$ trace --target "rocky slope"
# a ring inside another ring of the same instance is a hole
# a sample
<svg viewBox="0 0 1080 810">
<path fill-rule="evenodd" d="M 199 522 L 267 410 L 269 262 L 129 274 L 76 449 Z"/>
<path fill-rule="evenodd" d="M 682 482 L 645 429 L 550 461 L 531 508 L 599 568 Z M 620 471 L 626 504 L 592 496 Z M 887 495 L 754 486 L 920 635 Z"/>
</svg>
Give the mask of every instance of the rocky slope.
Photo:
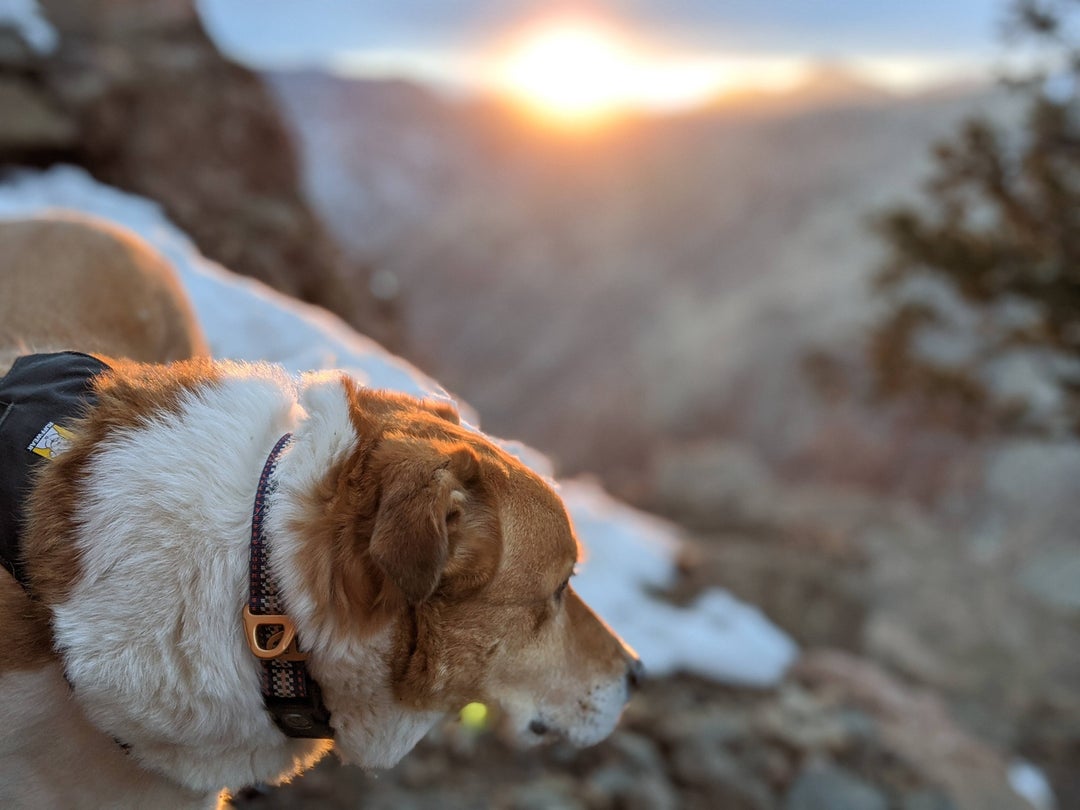
<svg viewBox="0 0 1080 810">
<path fill-rule="evenodd" d="M 56 33 L 54 49 L 45 55 L 28 48 L 10 27 L 0 32 L 0 165 L 43 165 L 60 160 L 83 165 L 102 181 L 154 198 L 196 241 L 204 252 L 236 270 L 261 279 L 281 290 L 333 310 L 372 335 L 393 341 L 392 315 L 368 292 L 365 269 L 343 256 L 303 199 L 294 149 L 277 110 L 258 75 L 223 58 L 205 34 L 192 1 L 47 0 L 41 4 Z"/>
<path fill-rule="evenodd" d="M 999 752 L 963 732 L 949 717 L 945 706 L 931 695 L 904 686 L 873 665 L 841 653 L 822 650 L 807 655 L 781 688 L 767 693 L 736 690 L 682 676 L 653 683 L 634 699 L 620 728 L 603 744 L 582 752 L 562 746 L 530 752 L 513 752 L 491 734 L 450 725 L 431 735 L 401 765 L 385 773 L 369 774 L 328 761 L 284 788 L 245 790 L 233 803 L 250 810 L 285 808 L 383 808 L 399 810 L 468 810 L 482 807 L 514 810 L 891 810 L 1033 810 L 1009 786 L 1007 765 Z"/>
</svg>

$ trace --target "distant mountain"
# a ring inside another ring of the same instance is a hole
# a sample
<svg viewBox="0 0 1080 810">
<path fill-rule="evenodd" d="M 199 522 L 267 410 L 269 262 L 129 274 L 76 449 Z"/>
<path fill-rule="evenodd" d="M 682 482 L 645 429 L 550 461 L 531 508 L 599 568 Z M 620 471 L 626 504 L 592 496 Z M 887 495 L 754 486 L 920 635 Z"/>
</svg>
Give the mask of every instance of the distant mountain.
<svg viewBox="0 0 1080 810">
<path fill-rule="evenodd" d="M 896 95 L 879 85 L 872 83 L 844 65 L 824 62 L 814 66 L 793 86 L 779 90 L 743 89 L 722 94 L 715 99 L 712 106 L 717 109 L 734 107 L 746 110 L 773 110 L 789 115 L 798 111 L 852 105 L 888 104 L 897 101 Z"/>
<path fill-rule="evenodd" d="M 859 363 L 857 337 L 873 311 L 866 284 L 881 256 L 868 227 L 868 215 L 916 188 L 927 169 L 928 145 L 977 107 L 998 102 L 984 92 L 928 98 L 894 98 L 835 71 L 822 70 L 786 107 L 773 97 L 766 110 L 724 107 L 697 114 L 626 122 L 612 131 L 578 139 L 538 133 L 499 105 L 446 99 L 425 88 L 400 82 L 352 81 L 315 74 L 274 74 L 268 79 L 301 140 L 309 194 L 336 234 L 358 257 L 377 263 L 389 289 L 399 288 L 412 358 L 477 405 L 490 430 L 523 437 L 551 452 L 569 469 L 593 469 L 631 485 L 667 445 L 722 435 L 748 443 L 775 466 L 803 471 L 812 457 L 815 475 L 842 468 L 851 455 L 828 438 L 837 428 L 835 409 L 821 399 L 804 372 L 807 354 L 823 346 Z"/>
</svg>

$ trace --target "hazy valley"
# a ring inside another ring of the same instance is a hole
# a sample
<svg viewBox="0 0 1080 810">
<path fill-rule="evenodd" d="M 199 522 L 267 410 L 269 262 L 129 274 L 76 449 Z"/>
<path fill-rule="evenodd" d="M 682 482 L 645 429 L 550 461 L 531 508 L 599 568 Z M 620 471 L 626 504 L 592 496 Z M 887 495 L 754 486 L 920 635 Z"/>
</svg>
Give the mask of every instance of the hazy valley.
<svg viewBox="0 0 1080 810">
<path fill-rule="evenodd" d="M 352 82 L 310 74 L 273 76 L 272 85 L 299 134 L 309 194 L 334 233 L 355 255 L 374 265 L 387 292 L 398 295 L 410 356 L 479 408 L 490 431 L 524 437 L 554 454 L 565 469 L 598 471 L 627 487 L 672 443 L 722 436 L 750 443 L 770 464 L 793 470 L 809 455 L 820 466 L 835 463 L 820 445 L 833 428 L 829 404 L 819 400 L 803 369 L 808 353 L 822 346 L 858 362 L 856 341 L 873 308 L 866 291 L 881 250 L 869 228 L 871 214 L 916 189 L 928 166 L 928 145 L 989 99 L 975 92 L 900 100 L 835 76 L 824 77 L 797 100 L 751 99 L 691 116 L 638 121 L 584 137 L 538 133 L 499 107 L 448 101 L 420 87 L 399 82 Z"/>
</svg>

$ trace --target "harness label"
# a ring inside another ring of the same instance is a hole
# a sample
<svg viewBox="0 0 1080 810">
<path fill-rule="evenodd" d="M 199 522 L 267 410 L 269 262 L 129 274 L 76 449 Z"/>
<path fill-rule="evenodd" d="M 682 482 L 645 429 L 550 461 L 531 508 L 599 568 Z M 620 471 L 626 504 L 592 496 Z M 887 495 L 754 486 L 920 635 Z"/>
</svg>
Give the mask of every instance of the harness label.
<svg viewBox="0 0 1080 810">
<path fill-rule="evenodd" d="M 74 437 L 72 432 L 50 421 L 41 429 L 27 448 L 31 452 L 50 460 L 56 458 L 68 449 Z"/>
</svg>

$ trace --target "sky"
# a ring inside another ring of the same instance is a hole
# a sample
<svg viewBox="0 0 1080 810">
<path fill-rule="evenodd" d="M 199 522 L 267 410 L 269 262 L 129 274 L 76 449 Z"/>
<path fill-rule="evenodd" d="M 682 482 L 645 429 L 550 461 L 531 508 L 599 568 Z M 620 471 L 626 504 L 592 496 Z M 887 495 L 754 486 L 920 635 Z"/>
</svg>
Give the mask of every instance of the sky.
<svg viewBox="0 0 1080 810">
<path fill-rule="evenodd" d="M 824 61 L 854 65 L 868 76 L 901 89 L 957 79 L 966 80 L 987 69 L 997 52 L 1007 0 L 545 0 L 382 0 L 198 0 L 207 29 L 223 49 L 242 62 L 259 67 L 321 67 L 352 74 L 402 75 L 452 86 L 475 87 L 491 82 L 493 60 L 521 33 L 559 16 L 596 20 L 625 36 L 637 55 L 668 76 L 679 75 L 704 88 L 710 75 L 753 84 L 756 73 L 761 84 L 792 77 L 793 66 Z"/>
<path fill-rule="evenodd" d="M 995 45 L 997 25 L 1002 16 L 1003 0 L 585 0 L 573 2 L 534 0 L 380 0 L 199 0 L 200 7 L 212 31 L 240 53 L 269 62 L 317 60 L 330 54 L 357 50 L 440 49 L 473 48 L 513 26 L 552 12 L 577 11 L 620 19 L 665 41 L 688 47 L 836 55 L 880 53 L 942 55 L 988 55 Z"/>
</svg>

